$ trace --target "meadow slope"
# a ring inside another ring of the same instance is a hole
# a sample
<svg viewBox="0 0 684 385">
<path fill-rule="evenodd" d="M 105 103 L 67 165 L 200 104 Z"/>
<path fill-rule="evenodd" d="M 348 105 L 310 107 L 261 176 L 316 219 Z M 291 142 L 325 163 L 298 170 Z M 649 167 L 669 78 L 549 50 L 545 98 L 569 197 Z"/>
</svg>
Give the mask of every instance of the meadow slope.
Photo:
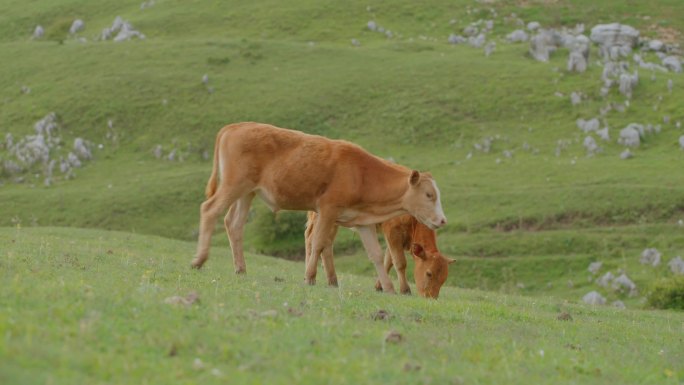
<svg viewBox="0 0 684 385">
<path fill-rule="evenodd" d="M 203 271 L 189 269 L 193 243 L 117 232 L 63 228 L 11 228 L 0 229 L 0 280 L 0 382 L 8 384 L 106 384 L 231 383 L 316 384 L 320 383 L 527 384 L 678 384 L 684 379 L 683 316 L 682 312 L 621 310 L 607 307 L 593 307 L 550 297 L 535 298 L 445 287 L 439 300 L 430 301 L 414 296 L 376 294 L 372 279 L 342 273 L 339 288 L 303 285 L 302 264 L 256 255 L 247 255 L 247 275 L 235 277 L 225 248 L 216 248 Z M 166 298 L 196 293 L 200 300 L 189 306 L 166 304 Z"/>
</svg>

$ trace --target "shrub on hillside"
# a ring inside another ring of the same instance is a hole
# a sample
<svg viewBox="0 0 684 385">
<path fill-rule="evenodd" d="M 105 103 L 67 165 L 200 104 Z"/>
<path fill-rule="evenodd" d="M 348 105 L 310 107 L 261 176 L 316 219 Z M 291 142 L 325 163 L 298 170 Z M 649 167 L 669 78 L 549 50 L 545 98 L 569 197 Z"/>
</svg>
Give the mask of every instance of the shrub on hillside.
<svg viewBox="0 0 684 385">
<path fill-rule="evenodd" d="M 269 210 L 265 209 L 257 209 L 255 215 L 253 226 L 255 235 L 254 242 L 254 247 L 257 252 L 282 257 L 291 258 L 304 257 L 304 232 L 306 221 L 306 212 L 302 211 L 287 211 L 274 214 Z"/>
<path fill-rule="evenodd" d="M 684 276 L 673 276 L 675 277 L 666 278 L 659 280 L 654 283 L 648 296 L 648 302 L 651 307 L 662 309 L 671 309 L 684 310 Z"/>
</svg>

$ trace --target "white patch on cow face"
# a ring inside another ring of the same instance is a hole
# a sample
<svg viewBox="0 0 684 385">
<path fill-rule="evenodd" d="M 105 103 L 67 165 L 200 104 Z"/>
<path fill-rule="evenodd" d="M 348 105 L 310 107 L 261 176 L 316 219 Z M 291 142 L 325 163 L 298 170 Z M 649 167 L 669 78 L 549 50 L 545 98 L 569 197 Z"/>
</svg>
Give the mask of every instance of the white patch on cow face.
<svg viewBox="0 0 684 385">
<path fill-rule="evenodd" d="M 418 183 L 410 185 L 410 189 L 405 201 L 405 207 L 407 211 L 422 223 L 434 230 L 446 224 L 446 219 L 441 204 L 441 199 L 439 190 L 436 184 L 432 178 L 421 177 L 422 180 Z"/>
</svg>

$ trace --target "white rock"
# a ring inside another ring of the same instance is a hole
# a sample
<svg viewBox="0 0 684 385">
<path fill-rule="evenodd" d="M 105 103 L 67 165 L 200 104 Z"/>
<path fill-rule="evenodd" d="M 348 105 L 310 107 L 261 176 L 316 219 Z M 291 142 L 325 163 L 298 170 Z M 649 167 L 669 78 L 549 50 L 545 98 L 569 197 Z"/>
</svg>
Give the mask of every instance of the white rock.
<svg viewBox="0 0 684 385">
<path fill-rule="evenodd" d="M 529 22 L 526 27 L 529 31 L 535 31 L 539 29 L 541 25 L 540 24 L 539 22 L 533 21 L 531 22 Z"/>
<path fill-rule="evenodd" d="M 629 296 L 633 296 L 637 294 L 637 290 L 636 285 L 631 279 L 629 279 L 627 275 L 623 273 L 612 281 L 612 288 L 618 291 L 624 292 L 628 292 Z"/>
<path fill-rule="evenodd" d="M 611 305 L 616 308 L 621 309 L 626 309 L 626 308 L 625 304 L 621 301 L 619 300 L 615 300 Z"/>
<path fill-rule="evenodd" d="M 618 141 L 619 144 L 629 147 L 638 147 L 640 144 L 640 136 L 639 131 L 631 124 L 621 130 Z"/>
<path fill-rule="evenodd" d="M 593 27 L 591 31 L 590 38 L 595 43 L 605 46 L 626 46 L 632 48 L 637 46 L 639 35 L 640 35 L 638 30 L 630 26 L 617 23 L 613 23 L 609 24 L 600 24 Z"/>
<path fill-rule="evenodd" d="M 355 39 L 351 39 L 351 43 L 352 45 L 357 47 L 361 45 L 362 44 L 358 41 L 360 40 Z"/>
<path fill-rule="evenodd" d="M 655 248 L 646 248 L 642 253 L 640 259 L 640 264 L 648 264 L 654 266 L 654 267 L 660 265 L 661 253 Z"/>
<path fill-rule="evenodd" d="M 679 144 L 681 149 L 684 150 L 684 135 L 683 135 L 679 137 Z"/>
<path fill-rule="evenodd" d="M 666 56 L 662 61 L 663 66 L 670 70 L 671 71 L 679 73 L 682 72 L 682 66 L 681 62 L 678 57 L 674 56 Z"/>
<path fill-rule="evenodd" d="M 633 155 L 629 149 L 625 149 L 620 155 L 620 158 L 624 160 L 629 159 L 633 157 Z"/>
<path fill-rule="evenodd" d="M 586 136 L 583 142 L 583 146 L 584 146 L 587 152 L 587 155 L 590 156 L 600 152 L 602 150 L 601 149 L 598 145 L 595 140 L 592 136 Z"/>
<path fill-rule="evenodd" d="M 41 25 L 37 25 L 34 30 L 32 37 L 35 39 L 38 39 L 43 37 L 44 35 L 44 30 L 42 26 Z"/>
<path fill-rule="evenodd" d="M 648 49 L 652 51 L 662 51 L 665 47 L 664 43 L 662 41 L 655 39 L 654 40 L 650 40 L 648 43 Z"/>
<path fill-rule="evenodd" d="M 668 265 L 673 273 L 676 274 L 684 274 L 684 260 L 682 260 L 681 256 L 677 256 L 676 258 L 671 259 Z"/>
<path fill-rule="evenodd" d="M 486 58 L 487 57 L 488 57 L 494 52 L 496 47 L 496 43 L 492 41 L 491 41 L 486 44 L 484 50 Z"/>
<path fill-rule="evenodd" d="M 69 30 L 69 33 L 73 35 L 82 30 L 85 26 L 85 25 L 84 21 L 80 19 L 75 19 L 77 20 L 74 20 Z"/>
<path fill-rule="evenodd" d="M 580 104 L 582 98 L 580 93 L 576 92 L 572 92 L 570 96 L 570 99 L 573 106 L 576 106 Z"/>
<path fill-rule="evenodd" d="M 587 61 L 584 55 L 579 51 L 572 51 L 569 56 L 567 64 L 567 71 L 572 72 L 584 73 L 587 68 Z"/>
<path fill-rule="evenodd" d="M 506 39 L 510 42 L 513 43 L 520 42 L 524 42 L 528 41 L 529 37 L 527 33 L 525 31 L 518 29 L 506 35 Z"/>
<path fill-rule="evenodd" d="M 450 35 L 448 38 L 448 42 L 451 44 L 463 44 L 467 42 L 468 40 L 464 37 L 459 35 L 451 34 Z"/>
<path fill-rule="evenodd" d="M 609 127 L 605 127 L 596 131 L 597 135 L 603 140 L 606 141 L 610 140 L 609 131 Z"/>
<path fill-rule="evenodd" d="M 597 262 L 593 262 L 589 264 L 588 270 L 590 273 L 595 274 L 599 271 L 602 266 L 602 262 L 598 261 Z"/>
<path fill-rule="evenodd" d="M 606 287 L 612 282 L 615 277 L 614 276 L 611 272 L 607 272 L 596 281 L 596 282 L 599 286 Z"/>
<path fill-rule="evenodd" d="M 368 29 L 372 31 L 376 31 L 378 27 L 376 22 L 372 20 L 370 21 L 368 21 L 367 26 Z"/>
<path fill-rule="evenodd" d="M 581 299 L 586 303 L 592 305 L 603 305 L 606 303 L 606 299 L 599 293 L 595 291 L 592 291 L 588 293 Z"/>
</svg>

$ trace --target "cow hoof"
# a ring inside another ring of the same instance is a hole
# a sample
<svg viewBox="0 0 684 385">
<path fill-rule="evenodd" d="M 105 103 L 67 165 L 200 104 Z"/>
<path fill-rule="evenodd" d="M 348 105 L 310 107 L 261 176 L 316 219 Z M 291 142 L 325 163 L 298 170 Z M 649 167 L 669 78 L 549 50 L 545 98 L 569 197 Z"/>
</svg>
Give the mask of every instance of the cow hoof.
<svg viewBox="0 0 684 385">
<path fill-rule="evenodd" d="M 316 281 L 315 278 L 305 278 L 305 283 L 309 285 L 310 286 L 311 286 L 315 285 Z"/>
<path fill-rule="evenodd" d="M 384 291 L 385 293 L 390 294 L 396 294 L 396 290 L 395 292 L 394 288 L 389 288 L 389 289 Z"/>
<path fill-rule="evenodd" d="M 331 287 L 338 287 L 338 282 L 336 278 L 334 280 L 330 280 L 328 281 L 328 285 Z"/>
<path fill-rule="evenodd" d="M 382 291 L 382 287 L 379 281 L 376 281 L 375 288 L 376 291 Z"/>
<path fill-rule="evenodd" d="M 412 294 L 410 289 L 403 290 L 402 288 L 401 293 L 401 294 L 406 295 L 410 295 Z"/>
<path fill-rule="evenodd" d="M 238 268 L 235 270 L 235 274 L 239 275 L 243 275 L 246 274 L 246 268 Z"/>
<path fill-rule="evenodd" d="M 195 269 L 199 269 L 203 266 L 204 262 L 203 260 L 198 260 L 196 259 L 191 262 L 191 268 Z"/>
</svg>

